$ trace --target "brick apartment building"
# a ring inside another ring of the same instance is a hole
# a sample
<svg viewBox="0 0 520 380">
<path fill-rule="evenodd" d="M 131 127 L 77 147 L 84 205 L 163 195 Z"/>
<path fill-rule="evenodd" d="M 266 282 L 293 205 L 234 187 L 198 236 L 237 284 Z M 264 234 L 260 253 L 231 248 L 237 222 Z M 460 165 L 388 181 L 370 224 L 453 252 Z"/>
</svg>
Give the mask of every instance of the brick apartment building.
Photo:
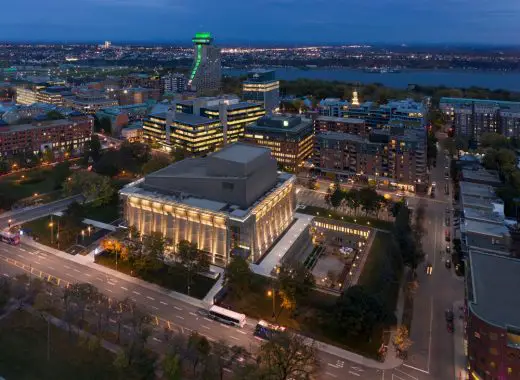
<svg viewBox="0 0 520 380">
<path fill-rule="evenodd" d="M 371 128 L 364 120 L 355 118 L 350 118 L 327 116 L 318 116 L 314 121 L 314 127 L 316 134 L 330 131 L 333 132 L 339 132 L 352 134 L 361 136 L 366 137 L 370 134 Z"/>
<path fill-rule="evenodd" d="M 355 178 L 359 180 L 368 180 L 384 186 L 391 186 L 411 191 L 415 190 L 425 184 L 427 179 L 426 166 L 426 138 L 424 130 L 420 130 L 397 128 L 386 129 L 373 131 L 366 137 L 349 133 L 335 132 L 325 132 L 317 134 L 313 161 L 316 168 L 323 175 L 336 178 Z"/>
<path fill-rule="evenodd" d="M 15 125 L 4 125 L 0 124 L 0 156 L 11 156 L 18 153 L 29 152 L 35 153 L 48 149 L 59 152 L 69 150 L 81 151 L 86 143 L 90 141 L 93 125 L 93 118 L 88 116 L 77 114 L 73 114 L 67 119 L 57 120 L 35 121 L 29 124 Z"/>
</svg>

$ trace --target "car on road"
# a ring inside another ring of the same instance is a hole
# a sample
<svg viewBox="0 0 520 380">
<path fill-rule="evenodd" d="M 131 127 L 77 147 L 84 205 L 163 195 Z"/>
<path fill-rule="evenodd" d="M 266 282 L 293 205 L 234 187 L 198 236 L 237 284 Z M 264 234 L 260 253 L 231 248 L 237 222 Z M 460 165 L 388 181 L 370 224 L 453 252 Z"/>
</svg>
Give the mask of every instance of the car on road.
<svg viewBox="0 0 520 380">
<path fill-rule="evenodd" d="M 445 222 L 446 226 L 449 227 L 450 225 L 450 218 L 448 217 L 446 217 Z"/>
<path fill-rule="evenodd" d="M 426 274 L 431 275 L 433 270 L 432 264 L 428 262 L 426 266 Z"/>
<path fill-rule="evenodd" d="M 454 314 L 452 309 L 450 308 L 445 310 L 445 318 L 447 322 L 452 322 L 454 318 Z"/>
<path fill-rule="evenodd" d="M 449 254 L 451 253 L 451 249 L 450 245 L 447 245 L 446 248 L 446 253 Z"/>
<path fill-rule="evenodd" d="M 450 259 L 446 259 L 445 264 L 446 268 L 450 269 L 451 267 L 451 261 Z"/>
<path fill-rule="evenodd" d="M 451 239 L 450 231 L 447 229 L 446 228 L 445 235 L 445 239 L 448 243 Z"/>
</svg>

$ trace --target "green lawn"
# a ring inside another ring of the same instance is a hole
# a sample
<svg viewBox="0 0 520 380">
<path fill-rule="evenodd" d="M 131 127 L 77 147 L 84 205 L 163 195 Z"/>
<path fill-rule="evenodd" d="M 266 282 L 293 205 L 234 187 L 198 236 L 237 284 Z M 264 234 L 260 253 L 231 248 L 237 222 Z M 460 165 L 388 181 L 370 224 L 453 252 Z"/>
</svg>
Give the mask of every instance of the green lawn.
<svg viewBox="0 0 520 380">
<path fill-rule="evenodd" d="M 0 177 L 0 208 L 8 209 L 16 202 L 22 199 L 35 196 L 33 194 L 41 194 L 50 192 L 56 190 L 54 178 L 52 177 L 53 167 L 46 167 L 44 168 L 37 168 L 32 170 L 20 172 Z"/>
<path fill-rule="evenodd" d="M 78 345 L 75 337 L 69 338 L 68 333 L 52 325 L 50 327 L 50 340 L 51 344 L 50 361 L 47 361 L 47 324 L 43 319 L 32 315 L 24 311 L 14 311 L 11 315 L 0 321 L 0 374 L 7 379 L 31 379 L 46 380 L 65 379 L 88 380 L 117 379 L 118 375 L 113 365 L 114 354 L 102 348 L 91 351 L 86 347 Z"/>
<path fill-rule="evenodd" d="M 85 207 L 85 218 L 86 218 L 106 223 L 110 223 L 120 218 L 119 209 L 119 203 L 117 199 L 101 206 L 95 207 L 90 206 L 92 205 L 86 204 Z"/>
<path fill-rule="evenodd" d="M 319 216 L 332 219 L 339 220 L 355 224 L 377 228 L 390 231 L 392 229 L 393 223 L 388 221 L 379 220 L 374 218 L 361 216 L 354 217 L 354 216 L 343 215 L 333 211 L 318 207 L 314 206 L 306 206 L 305 209 L 298 209 L 297 211 L 300 213 Z"/>
<path fill-rule="evenodd" d="M 149 272 L 144 275 L 138 276 L 148 282 L 154 283 L 161 286 L 181 293 L 188 294 L 186 272 L 177 267 L 164 265 L 164 267 L 157 271 L 152 273 Z M 216 281 L 210 278 L 193 273 L 192 277 L 190 291 L 190 296 L 202 299 L 214 285 Z M 106 252 L 95 257 L 95 263 L 115 269 L 115 255 L 110 255 Z M 132 275 L 132 267 L 128 261 L 119 260 L 117 270 L 128 275 Z M 134 270 L 134 275 L 136 275 Z"/>
<path fill-rule="evenodd" d="M 297 331 L 315 339 L 373 358 L 377 358 L 377 352 L 382 340 L 383 329 L 381 328 L 375 331 L 370 341 L 350 340 L 326 328 L 330 325 L 330 315 L 336 303 L 337 297 L 329 294 L 319 292 L 315 290 L 300 304 L 292 315 L 280 306 L 281 301 L 278 296 L 275 300 L 275 307 L 276 323 Z M 256 275 L 254 275 L 254 290 L 241 297 L 235 297 L 229 293 L 221 303 L 235 311 L 241 312 L 253 318 L 273 321 L 272 314 L 273 306 L 272 299 L 268 294 L 271 285 L 269 279 Z"/>
<path fill-rule="evenodd" d="M 393 243 L 391 234 L 377 231 L 375 236 L 363 269 L 359 279 L 358 284 L 363 286 L 370 292 L 374 294 L 379 294 L 386 304 L 389 310 L 395 310 L 399 293 L 400 283 L 403 269 L 399 259 L 394 257 L 394 253 L 391 248 Z"/>
</svg>

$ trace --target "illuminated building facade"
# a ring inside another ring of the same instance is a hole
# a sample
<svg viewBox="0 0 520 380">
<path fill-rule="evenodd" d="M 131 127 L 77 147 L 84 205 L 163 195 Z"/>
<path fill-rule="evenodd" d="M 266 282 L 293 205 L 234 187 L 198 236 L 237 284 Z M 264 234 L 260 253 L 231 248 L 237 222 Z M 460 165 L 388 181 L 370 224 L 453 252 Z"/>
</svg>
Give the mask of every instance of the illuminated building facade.
<svg viewBox="0 0 520 380">
<path fill-rule="evenodd" d="M 459 136 L 466 136 L 470 141 L 471 145 L 476 146 L 480 143 L 480 137 L 485 133 L 490 132 L 502 134 L 506 137 L 520 137 L 520 102 L 493 100 L 442 97 L 440 100 L 439 107 L 448 118 L 452 121 L 455 134 Z"/>
<path fill-rule="evenodd" d="M 293 221 L 295 205 L 295 177 L 287 173 L 277 173 L 277 166 L 268 149 L 242 143 L 234 143 L 204 158 L 191 158 L 175 163 L 123 188 L 120 192 L 124 211 L 124 217 L 129 226 L 135 226 L 144 236 L 153 232 L 160 232 L 175 245 L 183 239 L 197 244 L 198 248 L 210 255 L 213 264 L 226 265 L 233 250 L 247 253 L 249 260 L 254 262 L 262 256 Z"/>
<path fill-rule="evenodd" d="M 181 73 L 169 73 L 165 76 L 161 77 L 161 80 L 163 84 L 163 91 L 166 93 L 181 93 L 185 91 L 187 87 L 187 83 L 186 76 Z"/>
<path fill-rule="evenodd" d="M 87 90 L 76 93 L 74 96 L 64 98 L 64 106 L 68 107 L 80 112 L 90 114 L 94 114 L 100 110 L 104 108 L 116 106 L 118 105 L 118 101 L 114 99 L 111 99 L 103 93 L 96 90 Z"/>
<path fill-rule="evenodd" d="M 192 91 L 196 91 L 200 95 L 210 95 L 218 93 L 221 88 L 221 54 L 220 49 L 213 45 L 213 38 L 210 33 L 197 33 L 192 40 L 195 47 L 194 62 L 188 80 L 188 86 Z"/>
<path fill-rule="evenodd" d="M 321 133 L 330 131 L 333 132 L 337 132 L 348 133 L 365 137 L 367 137 L 372 129 L 364 120 L 360 119 L 339 117 L 327 116 L 318 116 L 314 121 L 315 133 Z"/>
<path fill-rule="evenodd" d="M 330 177 L 343 178 L 351 178 L 355 176 L 384 185 L 388 185 L 414 191 L 417 185 L 426 183 L 427 178 L 426 167 L 426 135 L 424 130 L 414 130 L 399 128 L 372 131 L 367 138 L 358 135 L 336 132 L 328 132 L 317 134 L 313 160 L 317 170 Z"/>
<path fill-rule="evenodd" d="M 276 79 L 275 70 L 256 69 L 248 73 L 248 79 L 243 84 L 243 98 L 247 101 L 262 102 L 266 111 L 270 113 L 278 109 L 280 100 L 279 95 L 279 81 Z"/>
<path fill-rule="evenodd" d="M 271 150 L 273 156 L 277 161 L 279 166 L 288 171 L 296 172 L 306 159 L 312 155 L 314 144 L 314 127 L 311 120 L 299 117 L 273 116 L 267 116 L 260 119 L 254 124 L 247 126 L 245 134 L 244 141 L 268 148 Z"/>
<path fill-rule="evenodd" d="M 150 115 L 144 122 L 144 139 L 151 143 L 157 143 L 167 149 L 180 148 L 194 155 L 202 155 L 215 150 L 228 143 L 236 142 L 244 136 L 245 127 L 266 114 L 261 104 L 241 102 L 237 98 L 217 97 L 202 97 L 183 101 L 169 105 L 169 112 L 164 112 Z M 170 124 L 166 120 L 171 120 Z"/>
<path fill-rule="evenodd" d="M 38 92 L 36 96 L 37 102 L 42 103 L 46 103 L 55 105 L 59 107 L 64 106 L 65 102 L 65 98 L 68 96 L 72 96 L 71 89 L 67 87 L 59 86 L 52 86 L 44 89 Z"/>
<path fill-rule="evenodd" d="M 33 89 L 29 88 L 21 87 L 16 87 L 16 100 L 17 104 L 26 105 L 30 105 L 37 102 L 37 91 Z"/>
<path fill-rule="evenodd" d="M 511 293 L 511 289 L 517 289 L 520 284 L 520 260 L 509 257 L 482 252 L 478 250 L 471 250 L 466 265 L 466 315 L 464 339 L 467 344 L 467 355 L 470 374 L 470 378 L 476 380 L 489 380 L 494 379 L 511 380 L 520 378 L 520 300 Z"/>
<path fill-rule="evenodd" d="M 83 115 L 76 115 L 63 120 L 41 121 L 35 121 L 31 124 L 15 125 L 0 125 L 0 156 L 11 156 L 18 153 L 29 152 L 35 153 L 49 149 L 53 151 L 63 151 L 72 150 L 81 151 L 90 140 L 93 127 L 93 118 Z"/>
<path fill-rule="evenodd" d="M 386 104 L 380 105 L 374 102 L 365 102 L 358 105 L 352 104 L 344 107 L 342 113 L 338 116 L 353 118 L 363 119 L 370 127 L 375 128 L 383 127 L 394 121 L 400 122 L 406 127 L 419 128 L 424 126 L 427 109 L 424 103 L 415 101 L 411 99 L 397 100 L 390 101 Z"/>
</svg>

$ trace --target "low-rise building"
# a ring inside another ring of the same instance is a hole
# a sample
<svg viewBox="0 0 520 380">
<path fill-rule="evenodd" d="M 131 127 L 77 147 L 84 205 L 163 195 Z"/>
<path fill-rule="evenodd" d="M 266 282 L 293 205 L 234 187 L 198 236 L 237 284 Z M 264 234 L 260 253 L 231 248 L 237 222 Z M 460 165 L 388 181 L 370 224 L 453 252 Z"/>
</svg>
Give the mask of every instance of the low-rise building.
<svg viewBox="0 0 520 380">
<path fill-rule="evenodd" d="M 318 105 L 318 111 L 321 116 L 336 117 L 342 117 L 345 111 L 349 107 L 349 103 L 338 98 L 327 98 L 320 101 Z"/>
<path fill-rule="evenodd" d="M 68 119 L 35 121 L 29 124 L 13 125 L 0 125 L 0 156 L 11 156 L 18 153 L 29 152 L 36 153 L 48 149 L 54 151 L 65 151 L 72 150 L 81 151 L 90 140 L 93 126 L 93 118 L 79 114 L 73 114 Z"/>
<path fill-rule="evenodd" d="M 119 105 L 123 106 L 130 105 L 136 105 L 145 103 L 149 101 L 156 101 L 160 100 L 161 94 L 160 89 L 146 88 L 124 88 L 116 91 Z"/>
<path fill-rule="evenodd" d="M 466 287 L 467 307 L 466 324 L 467 354 L 470 374 L 472 379 L 478 380 L 495 379 L 520 379 L 520 298 L 515 296 L 511 293 L 520 287 L 520 260 L 493 254 L 475 249 L 470 251 L 466 267 Z"/>
<path fill-rule="evenodd" d="M 144 132 L 143 127 L 143 123 L 141 122 L 134 122 L 121 130 L 121 137 L 126 140 L 130 142 L 142 142 L 143 140 Z"/>
<path fill-rule="evenodd" d="M 473 165 L 469 167 L 464 167 L 461 171 L 461 180 L 464 181 L 479 184 L 492 186 L 494 187 L 501 186 L 502 182 L 501 182 L 499 177 L 498 172 L 485 169 L 479 165 Z"/>
<path fill-rule="evenodd" d="M 219 151 L 202 158 L 191 158 L 175 163 L 123 188 L 120 192 L 124 210 L 124 218 L 130 226 L 134 226 L 144 235 L 159 231 L 175 245 L 183 239 L 197 244 L 198 248 L 209 255 L 213 264 L 226 266 L 234 249 L 246 252 L 250 261 L 255 262 L 262 256 L 293 221 L 295 205 L 295 177 L 287 173 L 277 173 L 277 166 L 268 149 L 243 143 L 229 144 Z"/>
<path fill-rule="evenodd" d="M 72 96 L 65 98 L 64 105 L 66 107 L 68 107 L 80 112 L 93 115 L 101 109 L 111 107 L 119 105 L 116 99 L 111 99 L 105 94 L 96 90 L 87 90 L 85 91 L 81 91 Z"/>
<path fill-rule="evenodd" d="M 257 145 L 269 148 L 280 167 L 287 171 L 296 172 L 306 159 L 312 156 L 314 141 L 314 128 L 311 120 L 299 117 L 279 116 L 266 116 L 257 120 L 257 122 L 246 127 L 244 141 Z"/>
</svg>

